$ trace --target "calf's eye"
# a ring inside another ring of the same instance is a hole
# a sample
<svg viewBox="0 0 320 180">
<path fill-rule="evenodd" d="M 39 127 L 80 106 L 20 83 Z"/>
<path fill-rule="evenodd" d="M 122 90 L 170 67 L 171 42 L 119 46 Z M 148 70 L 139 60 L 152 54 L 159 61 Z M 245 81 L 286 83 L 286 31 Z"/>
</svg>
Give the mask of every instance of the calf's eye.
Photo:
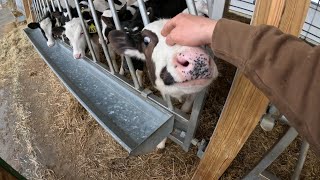
<svg viewBox="0 0 320 180">
<path fill-rule="evenodd" d="M 146 36 L 147 37 L 144 37 L 143 41 L 144 39 L 144 44 L 147 45 L 151 42 L 151 39 L 150 38 Z"/>
</svg>

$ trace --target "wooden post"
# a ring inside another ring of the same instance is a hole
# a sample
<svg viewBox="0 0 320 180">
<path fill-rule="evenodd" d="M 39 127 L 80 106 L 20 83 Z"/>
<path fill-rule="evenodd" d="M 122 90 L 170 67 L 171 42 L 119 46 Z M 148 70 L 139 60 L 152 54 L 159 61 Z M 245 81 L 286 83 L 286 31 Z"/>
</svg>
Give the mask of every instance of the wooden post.
<svg viewBox="0 0 320 180">
<path fill-rule="evenodd" d="M 27 21 L 31 21 L 33 22 L 35 21 L 35 17 L 31 9 L 33 8 L 31 8 L 32 2 L 32 0 L 23 0 L 23 4 L 25 12 L 25 14 Z"/>
<path fill-rule="evenodd" d="M 268 104 L 268 99 L 242 74 L 237 72 L 230 91 L 225 105 L 215 130 L 211 138 L 203 158 L 200 163 L 193 177 L 194 180 L 202 179 L 200 180 L 218 179 L 229 166 L 240 150 L 256 126 L 265 111 Z M 256 6 L 252 25 L 267 24 L 279 27 L 282 31 L 298 36 L 302 28 L 310 4 L 310 0 L 258 0 Z"/>
</svg>

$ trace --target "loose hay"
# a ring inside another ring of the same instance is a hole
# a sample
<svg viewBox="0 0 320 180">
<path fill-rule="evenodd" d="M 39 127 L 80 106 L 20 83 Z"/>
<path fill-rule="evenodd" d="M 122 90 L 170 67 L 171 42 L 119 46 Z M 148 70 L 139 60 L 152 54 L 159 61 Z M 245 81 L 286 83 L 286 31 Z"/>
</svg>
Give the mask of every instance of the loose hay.
<svg viewBox="0 0 320 180">
<path fill-rule="evenodd" d="M 0 75 L 1 83 L 13 83 L 14 101 L 13 106 L 18 117 L 16 124 L 16 140 L 25 151 L 24 165 L 21 170 L 22 174 L 31 179 L 143 179 L 190 179 L 195 171 L 200 160 L 195 156 L 197 148 L 193 147 L 187 154 L 177 145 L 169 141 L 167 147 L 163 153 L 151 153 L 147 155 L 132 157 L 128 157 L 126 151 L 107 134 L 61 84 L 52 72 L 42 61 L 20 29 L 14 30 L 0 41 Z M 210 89 L 207 100 L 201 118 L 200 128 L 197 133 L 196 137 L 209 139 L 225 102 L 235 71 L 234 67 L 218 59 L 220 75 Z M 262 155 L 283 132 L 286 127 L 278 126 L 274 131 L 265 133 L 258 126 L 222 179 L 238 179 L 251 169 Z M 288 179 L 299 148 L 296 141 L 288 150 L 286 154 L 280 157 L 269 169 L 284 179 Z M 314 154 L 310 152 L 302 174 L 305 179 L 316 179 L 320 171 L 320 164 Z"/>
</svg>

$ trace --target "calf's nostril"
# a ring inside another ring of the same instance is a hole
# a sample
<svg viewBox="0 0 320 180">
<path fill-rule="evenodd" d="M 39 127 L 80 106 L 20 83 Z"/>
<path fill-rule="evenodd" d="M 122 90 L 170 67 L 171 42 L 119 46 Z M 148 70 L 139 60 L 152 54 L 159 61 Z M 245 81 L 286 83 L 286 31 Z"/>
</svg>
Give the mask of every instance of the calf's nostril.
<svg viewBox="0 0 320 180">
<path fill-rule="evenodd" d="M 178 60 L 178 63 L 183 66 L 185 67 L 189 66 L 189 62 L 185 60 Z"/>
</svg>

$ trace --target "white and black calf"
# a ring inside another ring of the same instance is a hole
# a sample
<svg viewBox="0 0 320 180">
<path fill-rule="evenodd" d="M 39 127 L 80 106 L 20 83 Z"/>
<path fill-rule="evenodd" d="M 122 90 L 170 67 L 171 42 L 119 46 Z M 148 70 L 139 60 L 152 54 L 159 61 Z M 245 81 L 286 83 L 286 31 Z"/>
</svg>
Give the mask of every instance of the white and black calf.
<svg viewBox="0 0 320 180">
<path fill-rule="evenodd" d="M 172 46 L 168 46 L 165 41 L 165 38 L 160 33 L 167 20 L 163 19 L 154 22 L 147 25 L 141 32 L 134 35 L 129 35 L 123 31 L 114 30 L 110 32 L 108 38 L 117 53 L 145 61 L 149 78 L 155 88 L 159 90 L 163 96 L 168 95 L 180 100 L 186 96 L 186 100 L 181 109 L 186 112 L 191 110 L 195 95 L 197 93 L 201 91 L 209 85 L 218 75 L 217 66 L 207 51 L 200 47 L 193 47 L 176 45 Z M 157 146 L 160 149 L 164 148 L 165 144 L 165 140 Z"/>
<path fill-rule="evenodd" d="M 73 49 L 73 55 L 74 59 L 79 59 L 85 56 L 87 47 L 87 44 L 86 39 L 84 34 L 84 30 L 82 27 L 80 18 L 73 18 L 71 21 L 67 22 L 64 26 L 58 27 L 54 27 L 53 29 L 53 33 L 57 35 L 60 35 L 65 34 L 67 38 L 68 38 Z M 94 50 L 98 60 L 100 59 L 99 54 L 100 49 L 100 45 L 98 41 L 98 37 L 97 33 L 92 33 L 94 34 L 90 34 L 90 39 Z M 89 28 L 89 26 L 94 22 L 90 21 L 87 21 L 86 27 Z"/>
<path fill-rule="evenodd" d="M 37 29 L 38 27 L 41 31 L 44 37 L 47 41 L 47 45 L 48 47 L 52 47 L 55 43 L 55 41 L 52 32 L 52 28 L 56 26 L 57 20 L 49 13 L 46 14 L 46 15 L 41 21 L 37 22 L 33 22 L 28 24 L 28 27 L 32 29 Z"/>
</svg>

